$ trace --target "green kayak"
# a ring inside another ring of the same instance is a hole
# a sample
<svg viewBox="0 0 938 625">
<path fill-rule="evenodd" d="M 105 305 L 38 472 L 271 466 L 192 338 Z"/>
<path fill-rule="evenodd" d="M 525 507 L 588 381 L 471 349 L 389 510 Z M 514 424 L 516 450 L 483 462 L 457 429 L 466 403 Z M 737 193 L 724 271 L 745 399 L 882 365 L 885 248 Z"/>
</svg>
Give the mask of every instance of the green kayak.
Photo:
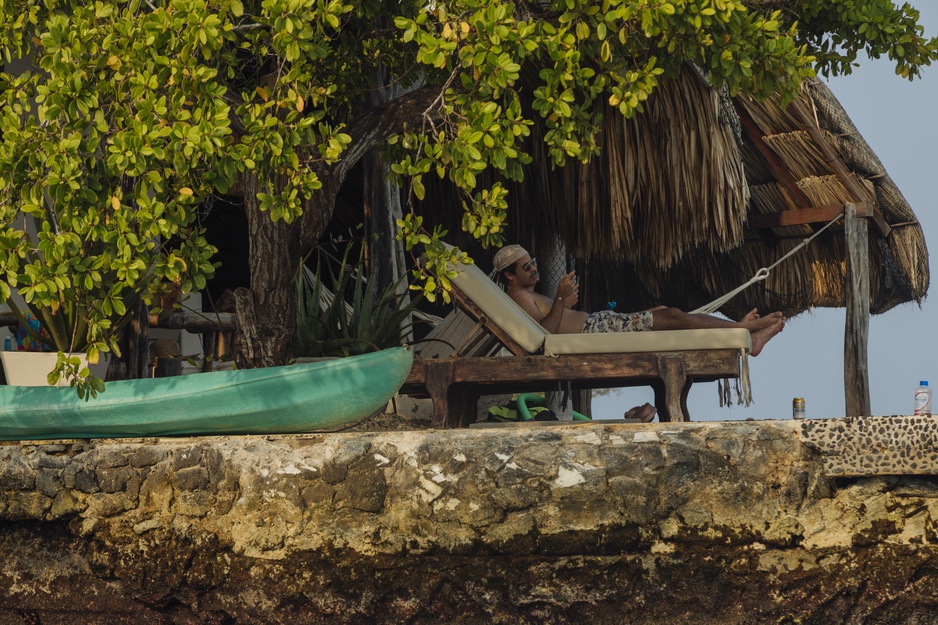
<svg viewBox="0 0 938 625">
<path fill-rule="evenodd" d="M 394 348 L 372 353 L 316 363 L 258 369 L 214 372 L 174 377 L 108 382 L 104 393 L 86 402 L 70 388 L 0 386 L 0 440 L 198 435 L 295 433 L 338 427 L 368 416 L 385 405 L 403 384 L 412 364 L 412 353 L 405 348 Z"/>
</svg>

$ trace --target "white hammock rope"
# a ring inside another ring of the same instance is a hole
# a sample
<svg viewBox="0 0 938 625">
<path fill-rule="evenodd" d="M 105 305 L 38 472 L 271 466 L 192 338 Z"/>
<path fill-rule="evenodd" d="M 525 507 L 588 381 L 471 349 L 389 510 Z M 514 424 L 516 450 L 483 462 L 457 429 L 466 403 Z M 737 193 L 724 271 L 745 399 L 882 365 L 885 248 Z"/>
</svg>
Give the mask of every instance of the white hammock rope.
<svg viewBox="0 0 938 625">
<path fill-rule="evenodd" d="M 709 303 L 692 311 L 691 314 L 710 314 L 715 312 L 738 294 L 757 282 L 764 281 L 770 274 L 773 269 L 794 255 L 809 244 L 817 237 L 827 229 L 842 218 L 844 214 L 840 214 L 833 219 L 820 229 L 797 245 L 771 265 L 767 267 L 760 268 L 749 281 L 723 295 Z"/>
<path fill-rule="evenodd" d="M 750 280 L 722 296 L 707 304 L 692 311 L 691 314 L 710 314 L 715 312 L 734 297 L 755 283 L 763 281 L 768 277 L 773 269 L 803 249 L 822 233 L 842 218 L 841 213 L 809 237 L 804 239 L 797 245 L 771 265 L 759 269 Z M 740 357 L 741 368 L 740 377 L 736 382 L 737 405 L 750 406 L 754 401 L 752 397 L 750 375 L 746 350 L 741 350 Z M 721 407 L 732 405 L 730 379 L 726 379 L 718 383 L 718 392 Z"/>
</svg>

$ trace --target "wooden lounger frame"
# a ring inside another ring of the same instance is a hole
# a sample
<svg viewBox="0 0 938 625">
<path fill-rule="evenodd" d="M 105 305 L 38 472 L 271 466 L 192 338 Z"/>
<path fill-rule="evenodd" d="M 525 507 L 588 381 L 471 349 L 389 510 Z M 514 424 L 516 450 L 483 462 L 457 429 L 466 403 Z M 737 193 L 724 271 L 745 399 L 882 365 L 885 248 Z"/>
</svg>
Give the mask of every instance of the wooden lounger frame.
<svg viewBox="0 0 938 625">
<path fill-rule="evenodd" d="M 453 292 L 457 306 L 480 323 L 485 330 L 499 340 L 513 355 L 501 357 L 454 357 L 416 360 L 401 392 L 405 394 L 428 394 L 433 403 L 432 426 L 439 428 L 466 427 L 475 421 L 479 396 L 490 394 L 556 390 L 559 384 L 568 383 L 574 391 L 593 388 L 613 388 L 651 385 L 655 394 L 655 403 L 660 421 L 688 421 L 687 396 L 693 383 L 741 377 L 740 353 L 738 349 L 714 349 L 687 351 L 599 354 L 541 355 L 530 354 L 500 327 L 489 319 L 473 301 L 454 285 Z"/>
</svg>

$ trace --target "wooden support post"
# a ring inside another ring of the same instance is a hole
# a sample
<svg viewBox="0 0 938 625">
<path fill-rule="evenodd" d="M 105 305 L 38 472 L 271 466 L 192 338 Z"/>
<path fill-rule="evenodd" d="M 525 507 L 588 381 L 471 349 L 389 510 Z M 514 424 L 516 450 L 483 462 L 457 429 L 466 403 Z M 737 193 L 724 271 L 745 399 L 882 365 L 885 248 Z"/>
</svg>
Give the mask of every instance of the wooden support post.
<svg viewBox="0 0 938 625">
<path fill-rule="evenodd" d="M 846 416 L 869 416 L 871 412 L 868 367 L 868 345 L 870 298 L 869 253 L 868 223 L 866 219 L 858 216 L 854 205 L 849 203 L 845 207 L 846 268 L 846 312 L 844 366 L 845 396 Z"/>
</svg>

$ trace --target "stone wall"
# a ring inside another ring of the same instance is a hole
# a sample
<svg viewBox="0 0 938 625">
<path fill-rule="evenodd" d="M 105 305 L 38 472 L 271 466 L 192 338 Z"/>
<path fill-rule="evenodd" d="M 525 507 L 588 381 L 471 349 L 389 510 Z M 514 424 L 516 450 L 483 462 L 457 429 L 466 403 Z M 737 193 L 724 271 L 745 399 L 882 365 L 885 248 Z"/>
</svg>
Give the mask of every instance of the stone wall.
<svg viewBox="0 0 938 625">
<path fill-rule="evenodd" d="M 853 623 L 938 622 L 938 484 L 929 476 L 829 477 L 819 447 L 804 443 L 802 422 L 763 422 L 525 426 L 459 431 L 376 432 L 274 437 L 196 438 L 0 444 L 0 625 L 46 623 L 686 623 L 840 622 Z"/>
</svg>

